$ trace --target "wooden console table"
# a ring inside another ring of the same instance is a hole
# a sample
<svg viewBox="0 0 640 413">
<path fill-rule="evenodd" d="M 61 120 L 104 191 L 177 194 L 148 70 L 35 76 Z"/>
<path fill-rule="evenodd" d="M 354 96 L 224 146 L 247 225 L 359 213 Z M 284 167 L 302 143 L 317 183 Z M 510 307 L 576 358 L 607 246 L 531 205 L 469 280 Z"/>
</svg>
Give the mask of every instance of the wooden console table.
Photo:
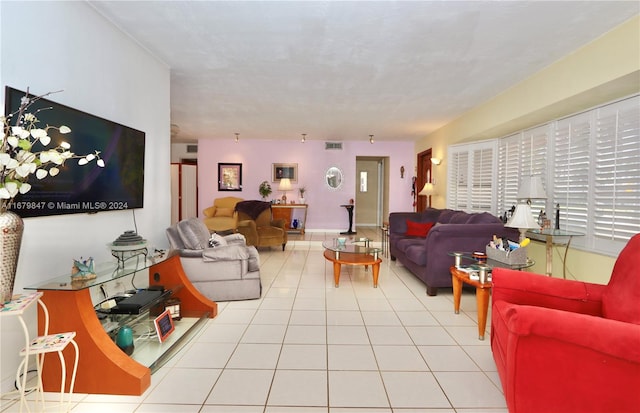
<svg viewBox="0 0 640 413">
<path fill-rule="evenodd" d="M 286 227 L 289 232 L 304 234 L 307 216 L 308 204 L 274 204 L 272 207 L 272 211 L 273 219 L 284 219 L 286 222 Z M 296 229 L 292 226 L 293 219 L 298 219 L 299 223 Z"/>
</svg>

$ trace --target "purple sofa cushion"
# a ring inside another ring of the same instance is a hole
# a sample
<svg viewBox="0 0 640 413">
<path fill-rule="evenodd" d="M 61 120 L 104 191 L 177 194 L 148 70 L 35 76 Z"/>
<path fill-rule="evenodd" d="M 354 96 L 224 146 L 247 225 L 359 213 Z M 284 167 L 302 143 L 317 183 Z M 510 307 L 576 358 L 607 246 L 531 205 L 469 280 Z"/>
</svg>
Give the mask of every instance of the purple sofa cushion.
<svg viewBox="0 0 640 413">
<path fill-rule="evenodd" d="M 404 251 L 407 258 L 418 265 L 422 266 L 426 266 L 427 252 L 422 242 L 421 245 L 409 245 Z"/>
<path fill-rule="evenodd" d="M 469 219 L 470 214 L 466 213 L 467 212 L 457 211 L 451 218 L 449 222 L 449 224 L 466 224 Z"/>
<path fill-rule="evenodd" d="M 416 246 L 420 248 L 425 249 L 425 239 L 422 237 L 414 237 L 406 236 L 398 239 L 396 245 L 397 249 L 405 253 L 408 249 L 408 248 L 412 246 Z"/>
<path fill-rule="evenodd" d="M 449 223 L 451 219 L 455 214 L 459 212 L 460 211 L 449 210 L 447 209 L 442 211 L 438 217 L 438 218 L 437 222 L 440 223 L 444 224 Z"/>
<path fill-rule="evenodd" d="M 469 218 L 466 223 L 471 224 L 481 224 L 498 223 L 502 222 L 496 217 L 486 212 L 478 213 L 470 214 Z"/>
</svg>

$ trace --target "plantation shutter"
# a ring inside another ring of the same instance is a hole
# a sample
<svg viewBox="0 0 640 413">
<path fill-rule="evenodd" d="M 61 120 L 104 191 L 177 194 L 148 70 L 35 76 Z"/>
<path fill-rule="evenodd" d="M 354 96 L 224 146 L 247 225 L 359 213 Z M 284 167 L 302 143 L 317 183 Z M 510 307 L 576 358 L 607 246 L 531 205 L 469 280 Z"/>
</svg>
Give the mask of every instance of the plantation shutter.
<svg viewBox="0 0 640 413">
<path fill-rule="evenodd" d="M 594 201 L 594 225 L 593 230 L 597 243 L 607 244 L 613 242 L 624 244 L 629 238 L 640 231 L 640 110 L 640 96 L 600 108 L 596 111 L 595 130 Z"/>
<path fill-rule="evenodd" d="M 469 212 L 491 212 L 496 208 L 493 200 L 495 196 L 495 188 L 496 172 L 494 155 L 496 151 L 496 140 L 467 145 L 453 146 L 449 147 L 448 175 L 449 179 L 448 186 L 447 207 L 451 209 L 463 210 Z"/>
<path fill-rule="evenodd" d="M 468 212 L 479 212 L 492 211 L 493 189 L 493 182 L 496 176 L 494 171 L 493 162 L 493 158 L 494 148 L 480 148 L 473 151 L 473 156 L 470 180 L 471 184 L 470 201 L 470 208 Z"/>
<path fill-rule="evenodd" d="M 547 181 L 548 159 L 548 146 L 550 126 L 549 123 L 541 126 L 524 131 L 522 140 L 521 153 L 522 167 L 520 173 L 520 182 L 524 176 L 540 176 L 548 199 L 551 195 L 549 190 L 550 186 Z M 551 219 L 551 215 L 545 209 L 548 200 L 542 199 L 533 199 L 531 202 L 531 207 L 535 217 L 542 211 L 546 212 L 549 219 Z"/>
<path fill-rule="evenodd" d="M 589 162 L 591 123 L 589 113 L 573 116 L 556 122 L 554 135 L 553 180 L 554 185 L 553 194 L 553 204 L 560 204 L 560 228 L 564 230 L 583 232 L 587 232 L 587 221 L 589 182 Z"/>
<path fill-rule="evenodd" d="M 450 151 L 450 157 L 448 162 L 449 168 L 449 187 L 447 199 L 448 209 L 465 210 L 467 206 L 468 190 L 469 151 Z"/>
<path fill-rule="evenodd" d="M 502 216 L 516 204 L 516 197 L 518 190 L 520 177 L 521 151 L 521 142 L 522 134 L 518 133 L 499 140 L 497 155 L 497 165 L 498 177 L 496 185 L 497 187 L 497 212 Z"/>
</svg>

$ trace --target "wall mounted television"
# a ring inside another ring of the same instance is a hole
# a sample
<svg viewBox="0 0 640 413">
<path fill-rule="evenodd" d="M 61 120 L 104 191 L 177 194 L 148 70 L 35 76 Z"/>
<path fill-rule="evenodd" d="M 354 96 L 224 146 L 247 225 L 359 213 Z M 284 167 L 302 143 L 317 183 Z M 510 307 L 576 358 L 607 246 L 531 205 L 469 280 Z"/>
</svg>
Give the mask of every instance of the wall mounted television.
<svg viewBox="0 0 640 413">
<path fill-rule="evenodd" d="M 72 132 L 63 136 L 54 131 L 49 131 L 52 139 L 51 148 L 59 141 L 67 141 L 71 146 L 71 151 L 77 154 L 88 154 L 98 150 L 106 165 L 103 169 L 92 162 L 83 166 L 78 165 L 76 160 L 67 161 L 57 176 L 38 180 L 33 174 L 28 181 L 32 186 L 31 190 L 25 194 L 18 195 L 9 209 L 24 218 L 79 213 L 88 213 L 139 208 L 143 208 L 144 181 L 145 133 L 137 130 L 43 98 L 32 104 L 28 111 L 33 114 L 36 110 L 48 108 L 37 113 L 37 117 L 40 121 L 39 126 L 53 125 L 57 126 L 65 125 L 71 128 Z M 25 92 L 6 86 L 5 91 L 5 116 L 16 111 Z"/>
</svg>

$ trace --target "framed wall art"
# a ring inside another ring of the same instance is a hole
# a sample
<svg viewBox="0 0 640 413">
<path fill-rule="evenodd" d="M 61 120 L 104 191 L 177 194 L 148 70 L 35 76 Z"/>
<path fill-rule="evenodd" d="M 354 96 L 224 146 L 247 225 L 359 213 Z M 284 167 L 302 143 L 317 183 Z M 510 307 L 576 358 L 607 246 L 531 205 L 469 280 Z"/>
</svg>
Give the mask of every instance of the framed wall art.
<svg viewBox="0 0 640 413">
<path fill-rule="evenodd" d="M 273 163 L 272 166 L 272 182 L 279 182 L 283 178 L 289 178 L 292 183 L 297 183 L 298 177 L 298 163 Z"/>
<path fill-rule="evenodd" d="M 218 163 L 218 191 L 242 191 L 242 163 Z"/>
</svg>

